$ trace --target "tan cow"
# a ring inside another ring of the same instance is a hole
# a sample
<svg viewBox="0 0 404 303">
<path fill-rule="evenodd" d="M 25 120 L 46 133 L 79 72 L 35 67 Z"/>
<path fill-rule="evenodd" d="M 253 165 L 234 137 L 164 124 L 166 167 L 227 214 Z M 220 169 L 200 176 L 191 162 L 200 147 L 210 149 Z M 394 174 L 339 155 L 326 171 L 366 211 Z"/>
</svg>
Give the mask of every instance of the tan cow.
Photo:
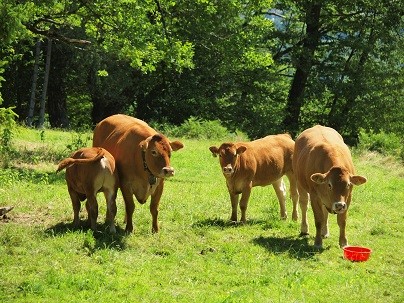
<svg viewBox="0 0 404 303">
<path fill-rule="evenodd" d="M 114 221 L 116 214 L 116 198 L 118 186 L 118 176 L 115 169 L 115 161 L 113 157 L 109 152 L 102 148 L 83 148 L 73 153 L 70 157 L 63 160 L 59 163 L 57 171 L 58 172 L 66 168 L 65 178 L 67 183 L 69 194 L 71 198 L 74 214 L 74 219 L 73 223 L 76 228 L 79 224 L 79 213 L 81 205 L 80 201 L 87 199 L 86 204 L 88 215 L 88 220 L 92 229 L 96 231 L 96 225 L 98 214 L 98 205 L 96 197 L 98 192 L 103 192 L 107 203 L 107 209 L 106 220 L 110 225 L 110 232 L 115 233 L 115 228 Z"/>
<path fill-rule="evenodd" d="M 282 178 L 285 174 L 290 181 L 290 192 L 293 203 L 293 208 L 292 219 L 297 220 L 298 216 L 297 209 L 298 193 L 294 174 L 292 168 L 292 159 L 294 146 L 294 142 L 288 134 L 268 136 L 251 142 L 223 143 L 220 147 L 212 146 L 209 148 L 214 157 L 218 155 L 223 174 L 225 178 L 231 201 L 232 210 L 231 217 L 231 221 L 237 221 L 237 209 L 239 204 L 241 212 L 241 222 L 246 223 L 246 210 L 252 187 L 257 186 L 264 186 L 272 184 L 280 204 L 280 215 L 282 219 L 287 219 L 286 205 L 286 187 Z M 239 203 L 239 195 L 241 194 L 241 198 Z"/>
<path fill-rule="evenodd" d="M 339 244 L 342 248 L 348 244 L 345 231 L 346 225 L 347 212 L 351 202 L 353 185 L 360 185 L 366 182 L 366 178 L 355 174 L 354 166 L 352 160 L 350 151 L 340 134 L 332 128 L 317 125 L 302 132 L 296 140 L 293 161 L 293 168 L 297 177 L 299 194 L 299 201 L 302 213 L 301 234 L 304 235 L 309 233 L 307 217 L 307 210 L 309 197 L 314 214 L 316 230 L 315 246 L 321 248 L 322 246 L 322 237 L 329 237 L 328 222 L 328 213 L 337 214 L 337 221 L 340 229 Z"/>
<path fill-rule="evenodd" d="M 93 146 L 101 146 L 108 150 L 115 158 L 116 163 L 119 176 L 119 185 L 125 202 L 126 214 L 126 232 L 133 232 L 133 227 L 132 218 L 135 207 L 133 197 L 134 194 L 139 203 L 144 204 L 147 200 L 150 195 L 151 197 L 150 211 L 152 216 L 152 232 L 158 232 L 158 208 L 164 185 L 164 179 L 174 175 L 174 169 L 170 164 L 171 151 L 176 151 L 182 148 L 183 144 L 178 141 L 171 142 L 163 135 L 158 133 L 146 123 L 143 121 L 126 115 L 118 114 L 109 117 L 98 123 L 94 131 Z"/>
</svg>

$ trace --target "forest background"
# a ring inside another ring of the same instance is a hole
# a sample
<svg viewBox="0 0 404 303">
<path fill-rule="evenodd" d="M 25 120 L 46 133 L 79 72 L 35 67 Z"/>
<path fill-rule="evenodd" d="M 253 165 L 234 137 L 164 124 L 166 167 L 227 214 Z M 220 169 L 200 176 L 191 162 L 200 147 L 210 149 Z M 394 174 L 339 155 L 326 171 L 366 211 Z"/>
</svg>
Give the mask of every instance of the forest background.
<svg viewBox="0 0 404 303">
<path fill-rule="evenodd" d="M 399 0 L 304 0 L 300 1 L 232 0 L 94 0 L 50 0 L 36 1 L 0 0 L 0 122 L 16 118 L 29 126 L 66 128 L 75 130 L 92 129 L 97 122 L 113 113 L 125 113 L 159 125 L 179 125 L 190 119 L 207 120 L 218 120 L 231 131 L 241 130 L 251 138 L 287 131 L 293 135 L 307 127 L 317 123 L 335 127 L 351 145 L 358 143 L 360 131 L 374 133 L 385 132 L 400 136 L 404 133 L 403 8 Z"/>
</svg>

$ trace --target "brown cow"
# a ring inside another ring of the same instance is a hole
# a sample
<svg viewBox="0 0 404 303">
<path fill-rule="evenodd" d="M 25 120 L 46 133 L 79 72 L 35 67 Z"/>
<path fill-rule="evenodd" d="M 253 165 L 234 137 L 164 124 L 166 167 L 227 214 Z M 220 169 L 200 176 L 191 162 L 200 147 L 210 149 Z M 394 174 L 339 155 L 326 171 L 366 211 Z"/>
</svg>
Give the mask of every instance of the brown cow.
<svg viewBox="0 0 404 303">
<path fill-rule="evenodd" d="M 220 147 L 212 146 L 209 148 L 214 157 L 219 155 L 219 159 L 226 182 L 230 196 L 232 209 L 231 218 L 232 221 L 237 221 L 237 208 L 240 203 L 241 217 L 240 221 L 246 223 L 246 210 L 252 187 L 257 186 L 264 186 L 272 184 L 278 198 L 280 206 L 280 214 L 283 219 L 287 219 L 286 205 L 286 188 L 282 178 L 285 174 L 290 181 L 290 192 L 293 203 L 293 208 L 292 219 L 296 221 L 298 217 L 297 210 L 297 206 L 298 196 L 295 178 L 292 168 L 292 159 L 294 146 L 294 142 L 288 134 L 268 136 L 251 142 L 223 143 Z M 239 203 L 239 195 L 242 195 Z"/>
<path fill-rule="evenodd" d="M 158 208 L 164 185 L 164 179 L 174 175 L 174 168 L 170 166 L 171 151 L 176 151 L 182 148 L 183 144 L 178 141 L 171 142 L 163 135 L 158 133 L 146 123 L 143 121 L 126 115 L 118 114 L 109 117 L 98 123 L 94 131 L 93 146 L 101 146 L 108 150 L 115 158 L 119 177 L 119 185 L 125 202 L 126 214 L 126 232 L 133 232 L 133 227 L 132 218 L 135 207 L 133 197 L 134 194 L 139 203 L 144 204 L 150 195 L 151 197 L 150 211 L 152 216 L 152 231 L 157 233 L 159 229 L 157 220 L 158 214 Z"/>
<path fill-rule="evenodd" d="M 307 210 L 309 196 L 314 214 L 316 230 L 315 246 L 321 248 L 322 246 L 322 237 L 329 237 L 328 222 L 328 213 L 337 214 L 337 221 L 340 229 L 339 244 L 342 248 L 348 244 L 345 232 L 347 213 L 352 197 L 352 189 L 353 185 L 360 185 L 366 182 L 366 178 L 355 174 L 354 167 L 349 149 L 338 132 L 331 128 L 317 125 L 302 132 L 296 140 L 293 161 L 293 168 L 295 172 L 298 184 L 299 196 L 299 201 L 302 213 L 301 234 L 303 235 L 308 234 Z"/>
<path fill-rule="evenodd" d="M 115 233 L 115 228 L 114 221 L 116 214 L 116 198 L 118 186 L 118 176 L 115 170 L 115 161 L 113 157 L 109 152 L 102 148 L 83 148 L 73 153 L 70 157 L 63 160 L 59 163 L 57 171 L 58 172 L 66 168 L 65 178 L 67 183 L 69 194 L 71 198 L 74 214 L 74 226 L 79 226 L 79 214 L 81 202 L 87 198 L 86 206 L 88 214 L 88 220 L 92 229 L 95 231 L 98 214 L 98 205 L 96 197 L 98 192 L 103 192 L 105 196 L 107 204 L 107 211 L 106 220 L 110 225 L 110 232 Z"/>
</svg>

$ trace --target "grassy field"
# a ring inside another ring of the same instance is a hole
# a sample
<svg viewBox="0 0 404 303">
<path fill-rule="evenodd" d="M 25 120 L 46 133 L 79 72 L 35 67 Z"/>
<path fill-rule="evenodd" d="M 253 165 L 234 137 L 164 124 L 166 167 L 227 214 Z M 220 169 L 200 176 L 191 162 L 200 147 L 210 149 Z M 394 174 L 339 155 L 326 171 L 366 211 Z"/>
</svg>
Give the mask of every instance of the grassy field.
<svg viewBox="0 0 404 303">
<path fill-rule="evenodd" d="M 311 237 L 298 238 L 300 224 L 289 219 L 283 221 L 279 219 L 279 207 L 272 187 L 254 188 L 247 212 L 247 225 L 229 224 L 230 204 L 224 179 L 221 174 L 217 158 L 211 156 L 208 147 L 221 142 L 204 140 L 182 140 L 186 147 L 172 155 L 172 164 L 176 169 L 176 176 L 166 182 L 161 204 L 159 217 L 161 233 L 151 234 L 151 217 L 148 206 L 137 204 L 134 216 L 135 232 L 129 236 L 124 233 L 124 211 L 122 197 L 118 195 L 117 235 L 111 235 L 104 224 L 105 202 L 102 194 L 98 197 L 100 208 L 98 232 L 94 234 L 88 229 L 72 229 L 73 213 L 63 174 L 55 174 L 57 161 L 70 153 L 65 146 L 74 146 L 79 141 L 91 146 L 89 136 L 78 137 L 68 132 L 46 130 L 41 133 L 35 130 L 20 129 L 15 142 L 19 155 L 11 162 L 10 168 L 0 170 L 0 206 L 14 206 L 13 210 L 0 220 L 0 302 L 265 302 L 404 302 L 404 228 L 402 206 L 404 199 L 404 169 L 402 165 L 373 153 L 362 153 L 354 158 L 358 173 L 367 176 L 368 183 L 354 189 L 354 197 L 349 213 L 347 233 L 350 244 L 368 246 L 374 250 L 368 262 L 353 263 L 344 259 L 342 250 L 338 247 L 338 229 L 335 216 L 330 217 L 330 238 L 324 240 L 324 251 L 313 250 L 314 220 L 310 209 Z M 288 212 L 291 216 L 291 202 L 287 201 Z M 87 214 L 82 211 L 82 220 Z"/>
</svg>

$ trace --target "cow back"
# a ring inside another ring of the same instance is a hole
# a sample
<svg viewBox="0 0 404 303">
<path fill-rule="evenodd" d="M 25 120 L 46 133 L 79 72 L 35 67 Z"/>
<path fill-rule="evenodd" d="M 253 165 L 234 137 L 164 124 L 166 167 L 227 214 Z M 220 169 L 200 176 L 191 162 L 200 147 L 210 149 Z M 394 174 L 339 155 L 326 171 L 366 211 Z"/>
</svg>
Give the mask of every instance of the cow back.
<svg viewBox="0 0 404 303">
<path fill-rule="evenodd" d="M 152 135 L 156 134 L 156 131 L 143 121 L 132 117 L 120 114 L 117 114 L 109 117 L 101 121 L 94 130 L 93 139 L 93 146 L 99 146 L 104 148 L 110 152 L 118 163 L 122 161 L 124 157 L 126 157 L 140 149 L 139 144 L 141 141 Z"/>
<path fill-rule="evenodd" d="M 352 175 L 354 171 L 351 154 L 349 148 L 344 142 L 340 134 L 332 128 L 317 125 L 302 132 L 295 141 L 295 145 L 293 161 L 293 169 L 295 172 L 300 184 L 307 190 L 315 185 L 310 180 L 310 176 L 315 173 L 319 172 L 324 173 L 328 171 L 332 166 L 345 167 Z"/>
<path fill-rule="evenodd" d="M 280 135 L 272 135 L 249 142 L 239 143 L 247 147 L 246 151 L 240 155 L 240 171 L 242 175 L 249 176 L 253 176 L 253 186 L 259 185 L 268 185 L 282 177 L 286 173 L 292 170 L 292 159 L 294 147 L 294 142 L 288 134 L 282 134 Z"/>
</svg>

